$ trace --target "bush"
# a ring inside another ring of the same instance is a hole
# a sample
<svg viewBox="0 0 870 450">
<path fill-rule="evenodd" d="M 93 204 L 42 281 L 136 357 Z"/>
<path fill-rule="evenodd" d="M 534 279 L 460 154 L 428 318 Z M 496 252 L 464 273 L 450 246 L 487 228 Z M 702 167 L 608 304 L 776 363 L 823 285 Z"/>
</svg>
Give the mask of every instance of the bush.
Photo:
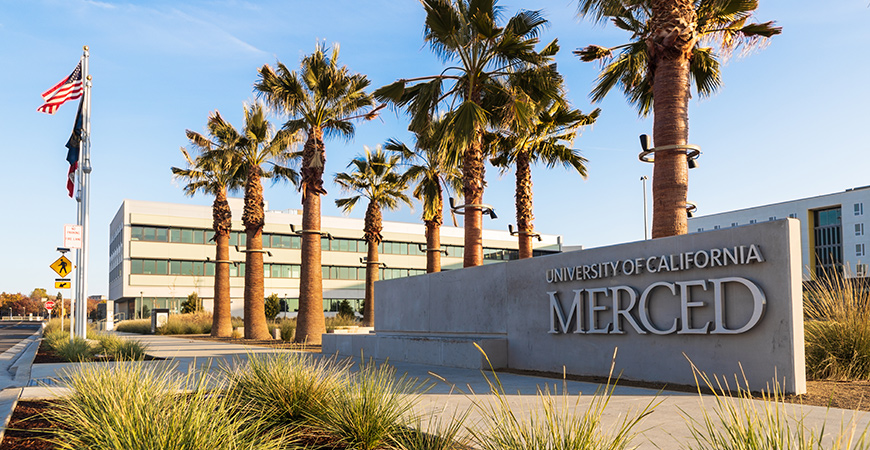
<svg viewBox="0 0 870 450">
<path fill-rule="evenodd" d="M 101 333 L 96 333 L 94 339 L 99 340 L 103 354 L 110 356 L 119 361 L 139 361 L 144 360 L 147 350 L 147 345 L 135 340 L 122 338 L 116 335 Z"/>
<path fill-rule="evenodd" d="M 150 319 L 133 319 L 131 320 L 125 320 L 120 322 L 116 324 L 115 329 L 120 332 L 136 333 L 141 334 L 151 334 L 151 323 Z"/>
<path fill-rule="evenodd" d="M 193 291 L 181 305 L 181 313 L 184 314 L 194 313 L 202 310 L 202 302 L 197 293 Z"/>
<path fill-rule="evenodd" d="M 273 293 L 264 299 L 265 316 L 267 320 L 274 320 L 281 311 L 281 301 L 277 294 Z"/>
<path fill-rule="evenodd" d="M 333 317 L 327 317 L 325 320 L 325 325 L 328 332 L 333 330 L 338 327 L 357 326 L 361 323 L 355 316 L 337 315 Z"/>
<path fill-rule="evenodd" d="M 345 299 L 340 302 L 338 306 L 338 315 L 340 316 L 351 317 L 355 318 L 355 314 L 353 309 L 349 301 Z"/>
<path fill-rule="evenodd" d="M 407 418 L 426 386 L 414 378 L 401 377 L 396 378 L 395 368 L 386 364 L 378 365 L 371 361 L 362 363 L 359 371 L 349 375 L 348 381 L 321 398 L 319 405 L 310 418 L 311 426 L 341 443 L 344 447 L 360 450 L 371 450 L 389 447 L 398 440 L 410 424 Z"/>
<path fill-rule="evenodd" d="M 859 281 L 846 279 L 837 270 L 818 276 L 814 276 L 812 282 L 804 290 L 805 336 L 807 374 L 810 379 L 854 379 L 865 380 L 870 379 L 870 292 Z"/>
<path fill-rule="evenodd" d="M 252 416 L 243 416 L 234 411 L 231 398 L 223 395 L 213 395 L 211 388 L 220 390 L 223 386 L 219 380 L 209 379 L 206 374 L 190 375 L 184 380 L 176 381 L 177 375 L 174 367 L 133 364 L 112 366 L 100 364 L 67 373 L 72 394 L 57 401 L 57 405 L 46 413 L 49 419 L 64 426 L 51 430 L 54 435 L 50 440 L 59 449 L 126 449 L 130 450 L 163 449 L 265 450 L 269 449 L 290 448 L 288 438 L 280 434 L 264 432 L 260 419 Z"/>
<path fill-rule="evenodd" d="M 295 319 L 286 319 L 281 321 L 277 324 L 281 331 L 281 339 L 287 342 L 292 341 L 294 336 L 297 323 Z"/>
<path fill-rule="evenodd" d="M 77 335 L 73 340 L 65 339 L 58 340 L 53 347 L 58 356 L 68 361 L 75 362 L 84 362 L 92 360 L 98 350 L 92 346 L 89 341 Z"/>
<path fill-rule="evenodd" d="M 344 382 L 342 372 L 346 369 L 346 365 L 337 365 L 331 360 L 322 359 L 309 354 L 292 352 L 273 354 L 250 354 L 246 363 L 241 366 L 224 370 L 228 373 L 230 397 L 235 399 L 240 408 L 260 417 L 273 426 L 305 422 L 307 417 L 313 415 L 320 406 L 320 402 L 342 386 Z"/>
<path fill-rule="evenodd" d="M 207 334 L 211 332 L 212 320 L 212 314 L 207 312 L 197 312 L 197 313 L 174 315 L 170 315 L 167 324 L 157 330 L 157 334 L 166 335 L 203 334 Z"/>
</svg>

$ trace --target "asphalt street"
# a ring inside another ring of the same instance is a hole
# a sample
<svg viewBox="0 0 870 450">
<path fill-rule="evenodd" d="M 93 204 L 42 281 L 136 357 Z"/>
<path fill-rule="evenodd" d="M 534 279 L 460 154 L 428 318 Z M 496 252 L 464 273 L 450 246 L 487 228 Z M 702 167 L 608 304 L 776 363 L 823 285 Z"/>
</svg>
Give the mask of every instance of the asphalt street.
<svg viewBox="0 0 870 450">
<path fill-rule="evenodd" d="M 23 340 L 29 337 L 42 326 L 40 322 L 16 321 L 4 321 L 0 323 L 0 353 L 4 352 Z"/>
</svg>

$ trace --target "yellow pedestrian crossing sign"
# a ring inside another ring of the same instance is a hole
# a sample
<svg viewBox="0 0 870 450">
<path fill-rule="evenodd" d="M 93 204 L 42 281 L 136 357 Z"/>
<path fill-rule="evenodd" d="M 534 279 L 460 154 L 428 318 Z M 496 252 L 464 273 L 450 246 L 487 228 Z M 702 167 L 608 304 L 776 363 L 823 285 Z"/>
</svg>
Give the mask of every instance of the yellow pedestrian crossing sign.
<svg viewBox="0 0 870 450">
<path fill-rule="evenodd" d="M 50 265 L 50 266 L 59 276 L 64 277 L 69 274 L 72 270 L 72 265 L 69 259 L 68 259 L 63 255 Z"/>
<path fill-rule="evenodd" d="M 55 288 L 58 289 L 70 289 L 71 287 L 71 283 L 69 279 L 56 279 L 55 284 Z"/>
</svg>

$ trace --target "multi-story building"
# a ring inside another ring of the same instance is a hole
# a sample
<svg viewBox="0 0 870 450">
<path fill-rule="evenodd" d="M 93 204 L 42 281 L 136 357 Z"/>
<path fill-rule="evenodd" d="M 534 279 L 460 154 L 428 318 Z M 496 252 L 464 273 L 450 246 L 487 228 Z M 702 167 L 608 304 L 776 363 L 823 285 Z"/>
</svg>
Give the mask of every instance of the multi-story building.
<svg viewBox="0 0 870 450">
<path fill-rule="evenodd" d="M 202 300 L 204 309 L 212 310 L 215 249 L 212 240 L 212 207 L 204 206 L 125 200 L 110 224 L 109 268 L 109 298 L 114 301 L 115 313 L 124 318 L 137 317 L 154 308 L 167 308 L 176 313 L 187 296 L 195 291 Z M 325 311 L 335 311 L 342 300 L 348 300 L 357 309 L 364 296 L 366 242 L 362 239 L 364 220 L 342 217 L 322 217 L 321 229 L 330 236 L 322 238 L 323 294 Z M 267 203 L 266 222 L 263 232 L 265 295 L 277 294 L 291 313 L 298 308 L 299 282 L 301 258 L 301 238 L 293 231 L 301 229 L 301 210 L 269 211 Z M 424 224 L 384 222 L 380 247 L 380 280 L 423 274 L 426 268 Z M 244 200 L 230 198 L 234 221 L 230 241 L 230 282 L 233 316 L 243 316 L 244 262 L 245 233 L 241 220 Z M 494 262 L 515 259 L 518 255 L 516 238 L 507 231 L 483 230 L 484 262 Z M 463 228 L 444 226 L 441 230 L 442 265 L 444 271 L 461 267 L 463 254 Z M 535 241 L 535 255 L 560 252 L 561 236 L 542 235 L 540 241 Z"/>
<path fill-rule="evenodd" d="M 870 185 L 846 190 L 842 192 L 720 213 L 690 218 L 688 224 L 690 233 L 757 223 L 785 218 L 795 218 L 801 221 L 802 264 L 805 268 L 804 278 L 808 280 L 813 273 L 819 274 L 834 267 L 843 269 L 846 276 L 853 277 L 868 277 L 867 252 L 870 248 L 870 236 L 865 231 L 870 232 L 869 216 L 865 216 L 865 205 L 870 209 Z"/>
</svg>

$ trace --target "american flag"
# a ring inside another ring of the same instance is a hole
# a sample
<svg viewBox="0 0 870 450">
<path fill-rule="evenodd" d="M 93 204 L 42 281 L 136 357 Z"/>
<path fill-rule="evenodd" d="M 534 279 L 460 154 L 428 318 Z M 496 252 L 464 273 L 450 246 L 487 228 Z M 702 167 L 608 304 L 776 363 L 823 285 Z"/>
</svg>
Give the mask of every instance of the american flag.
<svg viewBox="0 0 870 450">
<path fill-rule="evenodd" d="M 59 107 L 66 101 L 80 98 L 83 94 L 82 65 L 80 61 L 73 72 L 66 78 L 53 87 L 42 94 L 45 103 L 36 110 L 48 114 L 54 114 Z"/>
</svg>

